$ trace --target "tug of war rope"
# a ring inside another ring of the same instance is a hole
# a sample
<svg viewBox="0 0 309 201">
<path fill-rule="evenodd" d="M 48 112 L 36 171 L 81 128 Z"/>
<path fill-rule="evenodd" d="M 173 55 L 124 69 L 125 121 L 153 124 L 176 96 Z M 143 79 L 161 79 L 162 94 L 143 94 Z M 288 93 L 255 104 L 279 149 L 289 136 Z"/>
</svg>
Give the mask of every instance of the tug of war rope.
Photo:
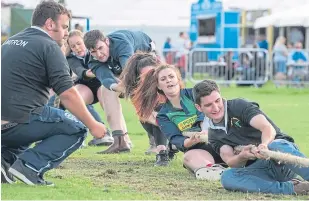
<svg viewBox="0 0 309 201">
<path fill-rule="evenodd" d="M 278 162 L 279 163 L 290 164 L 301 167 L 309 167 L 309 159 L 293 155 L 287 153 L 283 153 L 278 151 L 272 151 L 267 149 L 263 150 L 263 149 L 258 152 L 266 158 L 268 158 L 265 160 L 273 160 Z M 203 142 L 208 143 L 208 135 L 198 132 L 183 132 L 183 134 L 184 136 L 189 137 L 193 136 L 198 139 L 199 139 Z M 234 153 L 237 154 L 238 154 L 242 151 L 243 147 L 244 146 L 236 146 L 234 149 Z M 251 150 L 256 149 L 258 148 L 254 145 L 252 145 Z"/>
</svg>

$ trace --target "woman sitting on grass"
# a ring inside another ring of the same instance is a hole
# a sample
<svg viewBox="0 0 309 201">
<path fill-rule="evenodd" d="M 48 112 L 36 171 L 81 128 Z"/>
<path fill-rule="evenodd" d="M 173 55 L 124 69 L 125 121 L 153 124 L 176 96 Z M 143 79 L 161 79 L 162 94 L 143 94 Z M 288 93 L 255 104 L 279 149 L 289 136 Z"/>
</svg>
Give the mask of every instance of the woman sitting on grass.
<svg viewBox="0 0 309 201">
<path fill-rule="evenodd" d="M 137 85 L 140 80 L 140 75 L 147 73 L 150 69 L 155 69 L 158 64 L 158 61 L 155 55 L 151 53 L 138 52 L 133 55 L 129 60 L 120 77 L 121 82 L 124 89 L 124 94 L 125 98 L 130 98 L 131 100 L 134 96 L 132 92 L 136 89 Z M 168 152 L 166 147 L 167 143 L 167 140 L 165 136 L 161 131 L 156 122 L 156 116 L 161 107 L 157 106 L 147 120 L 141 121 L 142 126 L 147 132 L 149 136 L 153 136 L 155 141 L 156 146 L 156 153 L 157 153 L 155 166 L 164 166 L 168 165 L 169 159 L 174 156 L 174 152 Z"/>
<path fill-rule="evenodd" d="M 177 149 L 185 153 L 184 156 L 184 165 L 189 171 L 193 172 L 197 179 L 218 180 L 225 169 L 221 166 L 216 164 L 223 162 L 220 156 L 214 151 L 210 145 L 201 142 L 201 138 L 189 137 L 184 137 L 183 132 L 193 131 L 196 132 L 202 132 L 202 131 L 201 126 L 205 116 L 195 108 L 193 98 L 192 89 L 185 89 L 178 69 L 173 66 L 165 64 L 161 64 L 157 68 L 149 70 L 149 71 L 141 80 L 137 88 L 134 92 L 134 96 L 132 101 L 136 108 L 139 116 L 141 120 L 147 120 L 152 114 L 153 110 L 159 103 L 160 97 L 164 98 L 163 104 L 156 118 L 161 131 L 166 135 L 171 144 L 175 145 Z M 206 136 L 208 131 L 203 131 Z"/>
</svg>

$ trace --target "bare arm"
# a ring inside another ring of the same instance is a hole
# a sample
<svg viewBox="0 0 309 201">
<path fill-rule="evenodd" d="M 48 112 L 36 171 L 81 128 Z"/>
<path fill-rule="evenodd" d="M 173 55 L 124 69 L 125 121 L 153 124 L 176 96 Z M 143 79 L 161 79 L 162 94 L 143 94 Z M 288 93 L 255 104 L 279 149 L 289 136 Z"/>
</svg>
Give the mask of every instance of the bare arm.
<svg viewBox="0 0 309 201">
<path fill-rule="evenodd" d="M 106 132 L 106 130 L 105 126 L 101 123 L 97 122 L 89 112 L 87 109 L 85 104 L 83 100 L 78 92 L 75 87 L 70 88 L 59 95 L 62 104 L 75 116 L 82 122 L 90 129 L 90 131 L 94 137 L 100 138 L 104 136 Z"/>
<path fill-rule="evenodd" d="M 250 125 L 255 128 L 261 131 L 262 132 L 261 141 L 262 143 L 260 144 L 264 144 L 267 147 L 268 144 L 274 140 L 276 135 L 276 131 L 269 121 L 265 118 L 265 116 L 261 114 L 259 114 L 255 116 L 250 120 Z"/>
<path fill-rule="evenodd" d="M 234 150 L 231 146 L 227 145 L 223 145 L 220 149 L 220 155 L 222 159 L 228 166 L 233 168 L 237 168 L 245 166 L 248 160 L 251 159 L 251 160 L 256 159 L 256 158 L 253 153 L 250 152 L 250 149 L 252 145 L 245 146 L 243 150 L 237 155 L 234 154 Z"/>
<path fill-rule="evenodd" d="M 184 143 L 184 147 L 187 148 L 188 148 L 198 143 L 199 143 L 203 142 L 203 138 L 200 136 L 196 135 L 192 135 L 191 137 L 185 139 Z M 208 137 L 208 131 L 200 131 L 202 132 L 197 132 L 201 135 L 207 135 Z M 182 135 L 186 136 L 185 134 Z"/>
</svg>

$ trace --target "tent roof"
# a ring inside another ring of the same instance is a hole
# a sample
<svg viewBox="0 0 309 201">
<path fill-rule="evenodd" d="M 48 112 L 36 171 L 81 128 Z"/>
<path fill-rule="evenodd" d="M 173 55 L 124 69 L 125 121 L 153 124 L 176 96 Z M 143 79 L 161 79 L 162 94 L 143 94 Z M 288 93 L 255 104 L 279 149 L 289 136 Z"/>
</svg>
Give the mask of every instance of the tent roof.
<svg viewBox="0 0 309 201">
<path fill-rule="evenodd" d="M 276 26 L 309 26 L 309 14 L 308 12 L 309 8 L 309 4 L 307 1 L 306 4 L 299 5 L 289 10 L 282 10 L 274 13 L 268 16 L 258 18 L 255 22 L 254 24 L 254 28 L 258 28 L 267 27 L 271 25 Z"/>
<path fill-rule="evenodd" d="M 225 7 L 232 8 L 238 8 L 244 10 L 270 10 L 274 13 L 282 10 L 285 9 L 285 10 L 305 4 L 309 1 L 307 0 L 222 0 Z"/>
</svg>

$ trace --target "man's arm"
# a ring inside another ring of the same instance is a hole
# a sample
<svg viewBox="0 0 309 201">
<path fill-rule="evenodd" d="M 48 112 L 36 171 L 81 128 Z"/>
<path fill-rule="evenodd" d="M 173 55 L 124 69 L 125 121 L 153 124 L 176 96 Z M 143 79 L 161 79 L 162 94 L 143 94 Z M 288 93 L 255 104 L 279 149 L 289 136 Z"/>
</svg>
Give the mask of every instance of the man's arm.
<svg viewBox="0 0 309 201">
<path fill-rule="evenodd" d="M 239 108 L 237 112 L 238 114 L 242 114 L 240 115 L 241 121 L 242 121 L 248 125 L 249 125 L 258 130 L 261 131 L 261 146 L 262 146 L 267 149 L 267 145 L 274 140 L 276 135 L 276 131 L 272 125 L 266 118 L 263 112 L 259 109 L 259 105 L 256 103 L 251 102 L 241 99 L 237 99 L 234 103 L 238 104 L 233 108 Z"/>
<path fill-rule="evenodd" d="M 96 61 L 91 61 L 89 64 L 89 66 L 96 77 L 101 83 L 104 87 L 112 91 L 116 91 L 115 87 L 118 86 L 118 80 L 114 75 L 112 71 L 111 71 L 106 63 L 104 63 Z"/>
<path fill-rule="evenodd" d="M 270 143 L 274 140 L 276 135 L 276 131 L 269 121 L 268 121 L 264 115 L 260 114 L 259 114 L 255 116 L 250 120 L 250 125 L 255 128 L 261 131 L 262 132 L 261 139 L 261 144 L 265 145 L 267 147 L 269 143 Z"/>
<path fill-rule="evenodd" d="M 237 155 L 234 154 L 234 150 L 231 146 L 227 145 L 223 145 L 220 149 L 220 155 L 223 161 L 230 167 L 235 168 L 244 167 L 249 159 L 252 160 L 256 159 L 255 155 L 254 154 L 250 152 L 252 145 L 244 146 L 244 149 Z"/>
<path fill-rule="evenodd" d="M 66 90 L 59 95 L 61 102 L 65 107 L 67 109 L 82 122 L 90 129 L 90 131 L 94 137 L 99 138 L 103 137 L 105 135 L 106 129 L 104 125 L 96 121 L 90 113 L 86 107 L 85 103 L 75 87 L 71 87 L 71 88 Z"/>
</svg>

